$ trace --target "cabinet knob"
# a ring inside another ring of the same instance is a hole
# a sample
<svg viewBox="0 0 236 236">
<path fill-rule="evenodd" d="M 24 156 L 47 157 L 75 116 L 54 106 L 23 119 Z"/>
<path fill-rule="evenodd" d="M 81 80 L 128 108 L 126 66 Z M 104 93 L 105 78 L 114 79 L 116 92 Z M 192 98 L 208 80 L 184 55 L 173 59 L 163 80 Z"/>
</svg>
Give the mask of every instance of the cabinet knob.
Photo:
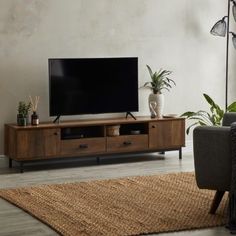
<svg viewBox="0 0 236 236">
<path fill-rule="evenodd" d="M 133 143 L 130 141 L 125 141 L 122 143 L 126 146 L 131 145 Z"/>
<path fill-rule="evenodd" d="M 54 132 L 54 135 L 58 135 L 58 133 L 56 132 Z"/>
<path fill-rule="evenodd" d="M 88 144 L 81 144 L 80 143 L 79 148 L 83 149 L 88 148 Z"/>
<path fill-rule="evenodd" d="M 154 125 L 152 125 L 152 128 L 156 128 L 156 126 Z"/>
</svg>

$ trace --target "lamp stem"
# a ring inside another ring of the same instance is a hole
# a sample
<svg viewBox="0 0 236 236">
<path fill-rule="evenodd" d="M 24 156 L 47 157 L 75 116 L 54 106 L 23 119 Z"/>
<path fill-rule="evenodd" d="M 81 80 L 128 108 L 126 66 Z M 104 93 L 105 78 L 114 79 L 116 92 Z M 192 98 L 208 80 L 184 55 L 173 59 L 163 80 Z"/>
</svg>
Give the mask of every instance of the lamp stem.
<svg viewBox="0 0 236 236">
<path fill-rule="evenodd" d="M 228 10 L 227 17 L 228 15 L 227 20 L 228 20 L 227 25 L 227 29 L 226 38 L 227 36 L 226 42 L 227 40 L 226 47 L 226 72 L 225 89 L 225 112 L 227 111 L 228 103 L 228 68 L 229 54 L 228 56 L 229 52 L 229 32 L 230 16 L 230 4 L 231 0 L 228 0 Z"/>
</svg>

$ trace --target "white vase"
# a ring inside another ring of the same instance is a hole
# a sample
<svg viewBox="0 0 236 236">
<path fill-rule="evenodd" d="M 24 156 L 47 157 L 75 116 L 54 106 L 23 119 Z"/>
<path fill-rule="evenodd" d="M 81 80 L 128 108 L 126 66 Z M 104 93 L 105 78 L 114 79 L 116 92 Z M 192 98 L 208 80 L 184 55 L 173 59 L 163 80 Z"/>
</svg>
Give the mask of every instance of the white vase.
<svg viewBox="0 0 236 236">
<path fill-rule="evenodd" d="M 158 118 L 162 118 L 163 114 L 164 104 L 164 95 L 160 93 L 155 94 L 151 93 L 149 96 L 148 103 L 149 101 L 149 106 L 151 114 L 151 117 L 153 117 L 153 108 L 155 111 L 157 119 Z"/>
</svg>

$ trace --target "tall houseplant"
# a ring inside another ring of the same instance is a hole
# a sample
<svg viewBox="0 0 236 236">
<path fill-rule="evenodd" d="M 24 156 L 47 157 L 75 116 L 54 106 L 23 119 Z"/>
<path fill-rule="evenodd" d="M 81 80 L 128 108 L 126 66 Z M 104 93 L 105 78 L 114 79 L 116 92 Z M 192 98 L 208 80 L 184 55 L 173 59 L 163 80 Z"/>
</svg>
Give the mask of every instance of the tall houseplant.
<svg viewBox="0 0 236 236">
<path fill-rule="evenodd" d="M 152 116 L 154 111 L 155 112 L 157 117 L 160 118 L 162 117 L 164 104 L 164 96 L 162 93 L 163 90 L 167 90 L 169 91 L 172 86 L 172 85 L 176 85 L 174 81 L 173 80 L 169 78 L 169 76 L 172 72 L 167 70 L 163 70 L 161 69 L 157 72 L 153 72 L 149 65 L 146 65 L 150 75 L 151 79 L 151 81 L 144 83 L 143 87 L 150 89 L 152 92 L 149 96 L 149 106 Z"/>
<path fill-rule="evenodd" d="M 222 121 L 224 113 L 227 112 L 236 112 L 236 102 L 234 102 L 228 106 L 227 107 L 225 112 L 220 106 L 216 104 L 210 96 L 206 94 L 203 94 L 204 97 L 206 101 L 210 106 L 210 112 L 208 112 L 203 110 L 195 111 L 197 112 L 189 111 L 184 113 L 180 116 L 183 116 L 190 120 L 194 120 L 195 122 L 188 127 L 186 131 L 187 134 L 189 134 L 191 128 L 195 126 L 202 125 L 214 126 L 218 126 L 222 125 Z"/>
</svg>

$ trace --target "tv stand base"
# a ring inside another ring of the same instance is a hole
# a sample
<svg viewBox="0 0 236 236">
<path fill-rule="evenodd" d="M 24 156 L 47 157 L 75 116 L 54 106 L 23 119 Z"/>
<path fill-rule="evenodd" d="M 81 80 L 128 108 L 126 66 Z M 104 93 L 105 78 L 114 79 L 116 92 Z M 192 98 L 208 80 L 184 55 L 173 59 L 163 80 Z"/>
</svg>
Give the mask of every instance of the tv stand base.
<svg viewBox="0 0 236 236">
<path fill-rule="evenodd" d="M 135 116 L 130 112 L 126 112 L 126 120 L 129 114 L 134 120 L 136 120 Z"/>
<path fill-rule="evenodd" d="M 36 160 L 38 161 L 32 160 L 24 161 L 14 160 L 14 162 L 19 163 L 17 169 L 19 169 L 20 173 L 24 173 L 25 168 L 25 164 L 30 163 L 28 164 L 32 163 L 44 161 L 44 162 L 47 160 Z M 151 151 L 147 151 L 147 153 L 152 152 L 158 152 L 160 154 L 165 155 L 166 151 L 179 151 L 179 160 L 183 159 L 182 158 L 182 149 L 181 147 L 178 149 L 170 149 L 163 151 L 157 151 L 153 150 Z M 91 156 L 95 158 L 97 166 L 101 164 L 101 161 L 100 156 Z M 13 159 L 9 158 L 9 168 L 13 168 Z M 56 159 L 52 160 L 53 159 L 49 159 L 48 162 L 54 163 L 56 162 L 52 162 L 56 160 Z M 78 157 L 78 161 L 80 158 L 81 157 Z M 126 155 L 127 155 L 127 153 L 123 154 Z M 59 158 L 58 158 L 59 161 L 61 159 Z M 137 154 L 140 152 L 135 153 Z M 121 153 L 120 155 L 122 155 Z M 86 158 L 85 156 L 84 158 Z"/>
<path fill-rule="evenodd" d="M 62 115 L 58 115 L 54 120 L 53 123 L 55 123 L 59 124 L 60 122 L 60 116 Z"/>
</svg>

